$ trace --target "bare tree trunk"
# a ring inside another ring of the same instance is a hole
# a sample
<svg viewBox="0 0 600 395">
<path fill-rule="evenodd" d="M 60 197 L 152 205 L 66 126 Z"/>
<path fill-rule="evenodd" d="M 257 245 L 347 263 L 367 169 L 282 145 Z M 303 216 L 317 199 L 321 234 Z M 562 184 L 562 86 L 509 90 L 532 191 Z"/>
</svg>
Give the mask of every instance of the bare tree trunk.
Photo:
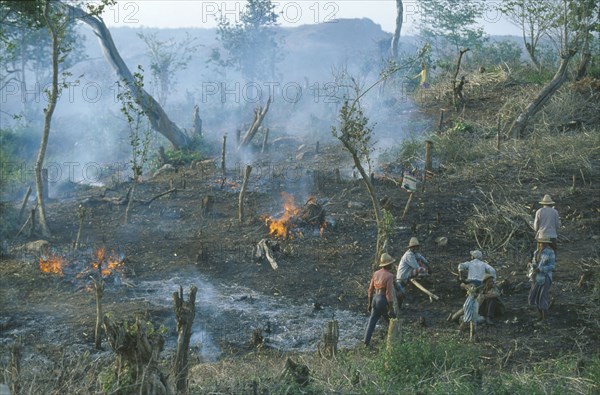
<svg viewBox="0 0 600 395">
<path fill-rule="evenodd" d="M 563 54 L 559 68 L 550 82 L 541 90 L 537 96 L 521 114 L 516 119 L 510 129 L 510 134 L 515 138 L 519 138 L 523 133 L 531 117 L 535 115 L 548 101 L 552 96 L 562 85 L 566 81 L 569 61 L 574 55 L 576 51 L 571 51 Z"/>
<path fill-rule="evenodd" d="M 176 149 L 182 148 L 188 146 L 190 142 L 189 137 L 173 122 L 169 118 L 160 104 L 149 94 L 142 88 L 136 87 L 133 75 L 121 57 L 112 39 L 110 32 L 101 18 L 88 14 L 79 8 L 62 2 L 56 2 L 61 6 L 68 11 L 70 16 L 81 20 L 90 26 L 98 38 L 104 53 L 105 57 L 130 90 L 135 100 L 145 112 L 153 128 L 167 138 Z"/>
<path fill-rule="evenodd" d="M 101 266 L 102 262 L 99 262 L 98 275 L 98 279 L 94 281 L 95 294 L 96 306 L 96 314 L 95 337 L 95 345 L 96 349 L 101 349 L 102 337 L 101 339 L 102 331 L 103 312 L 102 307 L 102 299 L 104 287 L 104 282 L 102 278 L 102 271 Z"/>
<path fill-rule="evenodd" d="M 58 27 L 55 24 L 50 15 L 50 2 L 44 2 L 44 18 L 50 30 L 52 43 L 52 77 L 51 90 L 48 101 L 48 106 L 44 112 L 44 127 L 40 146 L 35 164 L 36 194 L 37 204 L 39 208 L 38 213 L 41 233 L 45 238 L 51 235 L 46 220 L 46 216 L 42 173 L 42 169 L 48 142 L 51 125 L 52 117 L 56 107 L 59 93 L 58 79 L 60 50 L 59 45 Z"/>
<path fill-rule="evenodd" d="M 391 45 L 391 56 L 394 60 L 398 59 L 399 40 L 400 38 L 403 21 L 403 4 L 402 0 L 396 0 L 396 11 L 397 9 L 396 17 L 396 21 L 394 34 L 392 38 Z"/>
<path fill-rule="evenodd" d="M 467 48 L 466 49 L 460 50 L 456 68 L 452 83 L 453 91 L 453 101 L 456 105 L 456 99 L 462 99 L 463 95 L 462 94 L 462 90 L 464 86 L 465 80 L 463 75 L 460 82 L 457 82 L 457 78 L 460 71 L 461 62 L 464 54 L 471 49 Z"/>
<path fill-rule="evenodd" d="M 586 31 L 582 51 L 582 55 L 578 66 L 576 75 L 575 80 L 578 81 L 582 79 L 586 76 L 587 72 L 587 68 L 590 60 L 591 60 L 591 52 L 589 48 L 589 33 L 590 32 Z"/>
<path fill-rule="evenodd" d="M 257 132 L 263 121 L 269 109 L 270 104 L 272 99 L 270 96 L 265 107 L 259 107 L 255 109 L 255 118 L 252 124 L 248 130 L 245 134 L 241 139 L 239 143 L 240 148 L 247 146 Z"/>
<path fill-rule="evenodd" d="M 189 295 L 189 300 L 185 303 L 183 295 L 183 289 L 181 286 L 179 292 L 173 292 L 174 308 L 176 316 L 178 333 L 177 348 L 173 369 L 177 394 L 188 394 L 187 382 L 188 370 L 188 356 L 190 340 L 192 332 L 192 326 L 195 315 L 195 304 L 197 287 L 193 285 L 190 290 Z"/>
<path fill-rule="evenodd" d="M 239 223 L 243 222 L 244 216 L 244 199 L 249 179 L 252 168 L 252 166 L 248 165 L 247 165 L 245 169 L 243 181 L 241 189 L 239 196 L 238 217 Z"/>
<path fill-rule="evenodd" d="M 224 178 L 226 175 L 226 160 L 225 162 L 226 154 L 226 144 L 227 136 L 226 133 L 223 137 L 222 149 L 221 160 L 221 169 L 222 177 Z"/>
</svg>

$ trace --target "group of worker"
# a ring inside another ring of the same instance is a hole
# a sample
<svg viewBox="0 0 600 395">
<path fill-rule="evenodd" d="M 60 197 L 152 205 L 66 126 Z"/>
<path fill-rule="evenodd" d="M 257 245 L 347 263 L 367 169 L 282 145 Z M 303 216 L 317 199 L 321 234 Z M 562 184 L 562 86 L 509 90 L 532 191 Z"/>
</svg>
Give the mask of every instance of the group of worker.
<svg viewBox="0 0 600 395">
<path fill-rule="evenodd" d="M 368 290 L 368 310 L 370 315 L 364 338 L 365 345 L 369 345 L 378 320 L 382 317 L 387 320 L 394 315 L 394 302 L 400 309 L 411 279 L 432 274 L 431 264 L 419 251 L 420 244 L 416 236 L 409 240 L 408 249 L 401 258 L 395 276 L 393 272 L 394 258 L 387 253 L 382 254 L 379 261 L 379 268 L 372 276 Z M 461 321 L 460 328 L 464 328 L 468 324 L 483 324 L 494 325 L 494 320 L 505 314 L 505 307 L 501 297 L 501 292 L 496 284 L 497 272 L 491 265 L 483 260 L 483 253 L 479 250 L 474 250 L 469 252 L 471 260 L 458 264 L 458 278 L 461 288 L 466 291 L 467 296 L 462 308 L 448 316 L 448 321 Z M 557 230 L 561 226 L 557 210 L 550 206 L 554 203 L 548 194 L 538 203 L 543 207 L 536 211 L 533 226 L 536 232 L 537 248 L 529 265 L 529 277 L 532 284 L 528 299 L 529 304 L 537 308 L 541 322 L 547 318 L 549 306 L 549 293 L 556 262 L 556 250 Z M 467 278 L 462 280 L 465 272 Z"/>
</svg>

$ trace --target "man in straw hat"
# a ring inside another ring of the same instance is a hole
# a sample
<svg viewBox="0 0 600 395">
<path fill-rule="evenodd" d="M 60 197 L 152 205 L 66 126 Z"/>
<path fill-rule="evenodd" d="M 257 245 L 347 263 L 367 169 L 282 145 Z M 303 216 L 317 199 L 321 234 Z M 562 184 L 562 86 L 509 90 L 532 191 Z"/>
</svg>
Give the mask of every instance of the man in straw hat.
<svg viewBox="0 0 600 395">
<path fill-rule="evenodd" d="M 431 268 L 427 259 L 418 252 L 420 244 L 416 237 L 412 237 L 409 242 L 408 249 L 401 258 L 397 272 L 395 285 L 397 293 L 398 305 L 401 306 L 406 292 L 406 287 L 411 278 L 429 274 L 431 274 Z"/>
<path fill-rule="evenodd" d="M 390 316 L 393 316 L 393 293 L 392 288 L 394 285 L 393 281 L 392 264 L 396 261 L 387 253 L 383 253 L 380 258 L 379 269 L 373 275 L 371 279 L 368 291 L 368 309 L 370 316 L 364 338 L 365 345 L 368 346 L 377 323 L 381 316 L 388 322 Z"/>
<path fill-rule="evenodd" d="M 557 249 L 557 232 L 560 225 L 560 221 L 558 211 L 554 208 L 549 206 L 556 204 L 547 193 L 539 203 L 543 206 L 535 212 L 534 229 L 536 232 L 535 238 L 537 239 L 543 236 L 551 239 L 551 247 L 556 253 Z"/>
<path fill-rule="evenodd" d="M 530 274 L 530 280 L 532 283 L 528 299 L 529 305 L 536 306 L 539 314 L 540 321 L 544 321 L 547 317 L 549 306 L 549 292 L 553 279 L 553 272 L 555 269 L 555 255 L 554 250 L 550 246 L 552 242 L 550 238 L 543 236 L 537 239 L 537 248 L 533 255 L 530 265 L 531 269 Z"/>
</svg>

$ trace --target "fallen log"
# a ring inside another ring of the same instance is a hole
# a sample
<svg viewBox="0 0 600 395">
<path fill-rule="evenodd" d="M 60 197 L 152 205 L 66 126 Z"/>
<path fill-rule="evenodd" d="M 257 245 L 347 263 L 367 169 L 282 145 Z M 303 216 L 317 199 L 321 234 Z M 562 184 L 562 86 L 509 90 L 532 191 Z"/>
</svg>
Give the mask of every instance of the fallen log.
<svg viewBox="0 0 600 395">
<path fill-rule="evenodd" d="M 274 242 L 268 239 L 262 239 L 257 244 L 255 252 L 255 256 L 257 259 L 266 258 L 269 263 L 274 270 L 278 270 L 278 265 L 276 261 L 273 256 L 273 252 L 270 245 Z"/>
<path fill-rule="evenodd" d="M 410 279 L 410 281 L 413 285 L 426 294 L 430 297 L 430 301 L 432 301 L 432 299 L 439 300 L 440 298 L 428 290 L 422 285 L 417 281 L 414 279 Z"/>
<path fill-rule="evenodd" d="M 177 188 L 173 188 L 161 193 L 155 196 L 146 202 L 144 202 L 144 204 L 149 205 L 155 200 L 158 198 L 162 197 L 162 196 L 176 192 L 177 192 Z"/>
</svg>

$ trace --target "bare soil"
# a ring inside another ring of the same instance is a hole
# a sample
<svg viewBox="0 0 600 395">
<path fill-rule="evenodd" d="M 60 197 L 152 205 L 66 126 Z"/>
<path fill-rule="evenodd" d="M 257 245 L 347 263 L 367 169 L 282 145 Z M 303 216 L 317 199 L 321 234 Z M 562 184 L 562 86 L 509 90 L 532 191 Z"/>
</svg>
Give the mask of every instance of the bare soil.
<svg viewBox="0 0 600 395">
<path fill-rule="evenodd" d="M 130 185 L 125 183 L 109 188 L 74 185 L 57 193 L 48 205 L 52 252 L 65 256 L 81 270 L 97 248 L 104 246 L 125 256 L 125 270 L 118 276 L 108 277 L 103 309 L 120 319 L 140 313 L 152 321 L 166 325 L 174 338 L 174 317 L 168 307 L 157 307 L 147 301 L 152 292 L 164 292 L 159 284 L 177 289 L 170 279 L 203 277 L 215 287 L 239 287 L 240 294 L 222 302 L 235 305 L 252 295 L 249 290 L 295 305 L 312 305 L 323 312 L 349 311 L 366 319 L 366 289 L 372 272 L 376 234 L 371 205 L 362 181 L 354 178 L 349 157 L 337 144 L 324 144 L 316 154 L 311 146 L 308 153 L 298 159 L 298 142 L 293 142 L 263 155 L 264 164 L 256 164 L 247 193 L 246 219 L 240 224 L 237 215 L 242 166 L 229 170 L 224 183 L 216 167 L 203 163 L 159 175 L 137 185 L 129 223 L 123 224 L 125 205 L 96 201 L 101 197 L 124 198 Z M 549 179 L 522 180 L 509 191 L 513 199 L 530 203 L 532 219 L 539 199 L 546 193 L 552 194 L 562 219 L 556 275 L 551 291 L 553 303 L 547 325 L 535 326 L 537 315 L 527 304 L 526 264 L 534 247 L 532 230 L 527 249 L 487 253 L 485 258 L 498 270 L 498 279 L 511 282 L 504 297 L 508 314 L 493 326 L 482 326 L 475 339 L 491 346 L 490 353 L 507 353 L 505 364 L 543 359 L 569 351 L 600 352 L 600 334 L 583 306 L 589 303 L 593 285 L 577 286 L 580 275 L 598 263 L 600 175 L 596 174 L 574 193 L 568 193 L 570 175 L 557 175 Z M 455 269 L 477 245 L 465 232 L 465 223 L 486 184 L 450 177 L 440 171 L 413 198 L 406 217 L 401 219 L 409 195 L 385 177 L 374 177 L 379 198 L 387 197 L 392 203 L 390 210 L 398 222 L 388 251 L 398 259 L 404 252 L 410 236 L 419 237 L 423 253 L 433 263 L 434 273 L 422 283 L 441 299 L 432 303 L 422 292 L 411 288 L 401 318 L 406 328 L 437 333 L 457 330 L 456 324 L 447 323 L 446 317 L 462 305 L 465 295 L 458 285 Z M 37 253 L 18 250 L 27 240 L 10 240 L 9 253 L 1 258 L 0 283 L 2 348 L 6 351 L 18 335 L 26 345 L 25 355 L 47 355 L 67 348 L 81 350 L 92 349 L 95 314 L 94 296 L 90 289 L 91 280 L 66 273 L 63 277 L 40 273 Z M 324 230 L 304 228 L 293 231 L 291 239 L 279 240 L 280 249 L 274 254 L 280 268 L 275 272 L 267 262 L 255 262 L 252 251 L 259 240 L 269 236 L 263 216 L 276 216 L 283 211 L 282 191 L 294 196 L 299 207 L 312 195 L 324 206 L 331 224 Z M 223 308 L 196 317 L 208 327 L 228 333 L 236 332 L 236 313 Z M 221 351 L 243 352 L 243 344 L 251 339 L 251 328 L 246 328 L 234 339 L 219 338 Z M 70 249 L 78 231 L 80 203 L 87 207 L 79 253 Z M 213 212 L 202 213 L 201 200 L 208 195 L 215 196 Z M 157 198 L 150 205 L 143 203 L 174 187 L 178 192 Z M 400 167 L 390 166 L 389 177 L 400 178 Z M 156 289 L 139 289 L 143 282 L 157 284 Z M 437 246 L 437 237 L 448 237 L 447 246 Z M 359 344 L 362 328 L 354 329 L 355 344 Z M 269 338 L 270 323 L 264 321 L 265 338 Z M 341 169 L 342 181 L 336 180 L 335 169 Z"/>
</svg>

